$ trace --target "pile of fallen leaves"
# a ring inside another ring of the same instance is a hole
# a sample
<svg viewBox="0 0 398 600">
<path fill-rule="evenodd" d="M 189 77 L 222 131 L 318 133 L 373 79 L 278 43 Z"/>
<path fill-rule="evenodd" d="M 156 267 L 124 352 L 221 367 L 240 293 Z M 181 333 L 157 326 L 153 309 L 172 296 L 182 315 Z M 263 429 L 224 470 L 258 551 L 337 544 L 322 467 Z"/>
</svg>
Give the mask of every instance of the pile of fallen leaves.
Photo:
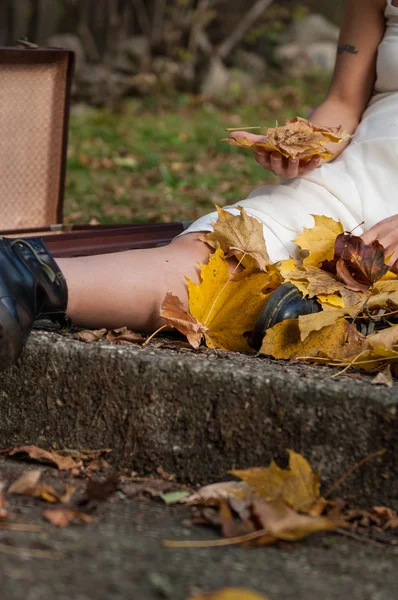
<svg viewBox="0 0 398 600">
<path fill-rule="evenodd" d="M 392 384 L 391 367 L 396 368 L 398 364 L 398 326 L 394 320 L 398 311 L 398 277 L 388 269 L 384 248 L 376 241 L 367 246 L 360 237 L 344 232 L 342 224 L 327 217 L 314 215 L 315 227 L 305 230 L 294 240 L 298 248 L 298 257 L 270 264 L 260 222 L 246 214 L 242 207 L 237 217 L 218 207 L 218 218 L 213 231 L 200 237 L 215 250 L 207 265 L 201 265 L 201 281 L 199 285 L 188 280 L 189 300 L 189 313 L 180 300 L 170 292 L 163 302 L 161 313 L 168 326 L 177 328 L 196 349 L 204 339 L 208 348 L 218 348 L 229 351 L 254 352 L 250 345 L 250 337 L 258 316 L 272 291 L 283 283 L 293 284 L 305 297 L 316 299 L 320 307 L 320 312 L 284 321 L 267 330 L 259 353 L 278 359 L 297 359 L 347 368 L 356 367 L 372 372 L 381 372 L 375 383 Z M 231 269 L 229 260 L 234 255 L 239 265 Z"/>
</svg>

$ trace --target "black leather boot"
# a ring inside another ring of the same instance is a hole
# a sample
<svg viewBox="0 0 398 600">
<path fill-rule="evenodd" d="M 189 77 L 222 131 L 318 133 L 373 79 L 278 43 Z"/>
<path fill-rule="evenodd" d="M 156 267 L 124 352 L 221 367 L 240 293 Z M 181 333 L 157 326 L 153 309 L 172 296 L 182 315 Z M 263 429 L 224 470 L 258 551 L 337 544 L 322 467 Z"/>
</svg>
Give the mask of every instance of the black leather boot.
<svg viewBox="0 0 398 600">
<path fill-rule="evenodd" d="M 300 316 L 320 312 L 322 308 L 319 302 L 314 299 L 304 298 L 299 290 L 292 283 L 285 283 L 280 286 L 272 293 L 262 309 L 257 319 L 251 338 L 250 346 L 259 352 L 267 329 L 271 328 L 278 323 L 288 319 L 296 319 Z"/>
<path fill-rule="evenodd" d="M 64 325 L 67 321 L 65 312 L 67 305 L 67 287 L 66 282 L 58 266 L 50 254 L 43 241 L 39 238 L 16 239 L 0 237 L 0 371 L 5 370 L 14 363 L 20 354 L 27 338 L 31 331 L 34 321 L 40 318 L 47 318 Z"/>
</svg>

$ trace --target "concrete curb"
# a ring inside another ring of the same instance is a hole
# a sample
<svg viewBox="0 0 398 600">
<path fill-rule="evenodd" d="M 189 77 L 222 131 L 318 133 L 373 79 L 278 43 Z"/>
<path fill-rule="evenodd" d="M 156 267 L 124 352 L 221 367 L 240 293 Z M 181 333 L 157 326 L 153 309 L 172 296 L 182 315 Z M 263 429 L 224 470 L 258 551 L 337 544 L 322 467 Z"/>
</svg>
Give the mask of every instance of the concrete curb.
<svg viewBox="0 0 398 600">
<path fill-rule="evenodd" d="M 351 476 L 339 491 L 344 498 L 376 504 L 398 502 L 398 434 L 397 427 L 398 383 L 391 389 L 371 385 L 368 379 L 330 378 L 332 371 L 326 368 L 295 365 L 230 353 L 192 353 L 180 350 L 112 346 L 106 343 L 87 344 L 52 333 L 33 332 L 18 364 L 0 377 L 0 445 L 4 447 L 19 444 L 32 443 L 48 448 L 112 448 L 113 463 L 141 472 L 152 471 L 159 465 L 179 478 L 193 482 L 208 482 L 225 478 L 229 469 L 265 465 L 273 458 L 284 461 L 287 447 L 303 453 L 313 466 L 319 468 L 325 485 L 331 484 L 352 465 L 372 452 L 386 448 L 386 456 L 371 462 Z"/>
</svg>

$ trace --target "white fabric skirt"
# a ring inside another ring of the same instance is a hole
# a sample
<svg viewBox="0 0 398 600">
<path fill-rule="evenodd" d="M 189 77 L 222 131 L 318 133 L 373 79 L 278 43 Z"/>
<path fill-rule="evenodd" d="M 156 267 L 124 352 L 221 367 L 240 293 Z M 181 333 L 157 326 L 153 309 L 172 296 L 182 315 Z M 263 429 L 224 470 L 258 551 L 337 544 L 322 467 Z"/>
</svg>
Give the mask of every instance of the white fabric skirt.
<svg viewBox="0 0 398 600">
<path fill-rule="evenodd" d="M 276 185 L 266 185 L 257 189 L 246 199 L 224 209 L 239 215 L 238 206 L 244 207 L 247 213 L 263 223 L 264 235 L 271 261 L 284 260 L 295 251 L 292 241 L 306 227 L 312 227 L 314 223 L 311 214 L 324 215 L 341 221 L 345 229 L 349 231 L 365 223 L 354 232 L 358 235 L 381 220 L 398 213 L 398 92 L 378 94 L 373 97 L 349 146 L 333 161 L 323 165 L 308 175 Z M 200 217 L 183 234 L 212 230 L 212 221 L 217 221 L 217 212 Z"/>
</svg>

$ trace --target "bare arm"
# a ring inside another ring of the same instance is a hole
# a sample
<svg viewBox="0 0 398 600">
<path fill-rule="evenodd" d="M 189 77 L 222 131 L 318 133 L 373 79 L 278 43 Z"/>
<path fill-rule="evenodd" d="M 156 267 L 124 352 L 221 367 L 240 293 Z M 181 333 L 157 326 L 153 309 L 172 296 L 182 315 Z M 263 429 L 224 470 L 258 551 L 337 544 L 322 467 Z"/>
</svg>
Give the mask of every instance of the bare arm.
<svg viewBox="0 0 398 600">
<path fill-rule="evenodd" d="M 359 123 L 371 96 L 376 76 L 376 63 L 378 46 L 383 37 L 385 29 L 384 12 L 387 0 L 346 0 L 344 13 L 339 42 L 335 69 L 330 87 L 326 99 L 310 116 L 310 120 L 320 126 L 332 127 L 341 125 L 343 129 L 353 134 Z M 306 174 L 322 163 L 319 159 L 315 158 L 308 163 L 301 163 L 297 160 L 285 160 L 277 153 L 268 153 L 259 151 L 255 158 L 264 168 L 272 170 L 275 174 L 285 177 L 292 178 Z M 331 145 L 330 149 L 334 152 L 341 153 L 348 144 L 344 143 L 339 146 Z"/>
<path fill-rule="evenodd" d="M 385 28 L 384 14 L 385 0 L 346 0 L 343 20 L 339 42 L 335 69 L 331 85 L 326 100 L 314 111 L 309 119 L 318 125 L 329 126 L 342 126 L 344 130 L 352 134 L 355 130 L 370 99 L 376 78 L 376 63 L 378 46 L 383 37 Z M 347 146 L 347 142 L 338 148 L 339 153 Z M 334 152 L 337 146 L 332 146 Z"/>
</svg>

